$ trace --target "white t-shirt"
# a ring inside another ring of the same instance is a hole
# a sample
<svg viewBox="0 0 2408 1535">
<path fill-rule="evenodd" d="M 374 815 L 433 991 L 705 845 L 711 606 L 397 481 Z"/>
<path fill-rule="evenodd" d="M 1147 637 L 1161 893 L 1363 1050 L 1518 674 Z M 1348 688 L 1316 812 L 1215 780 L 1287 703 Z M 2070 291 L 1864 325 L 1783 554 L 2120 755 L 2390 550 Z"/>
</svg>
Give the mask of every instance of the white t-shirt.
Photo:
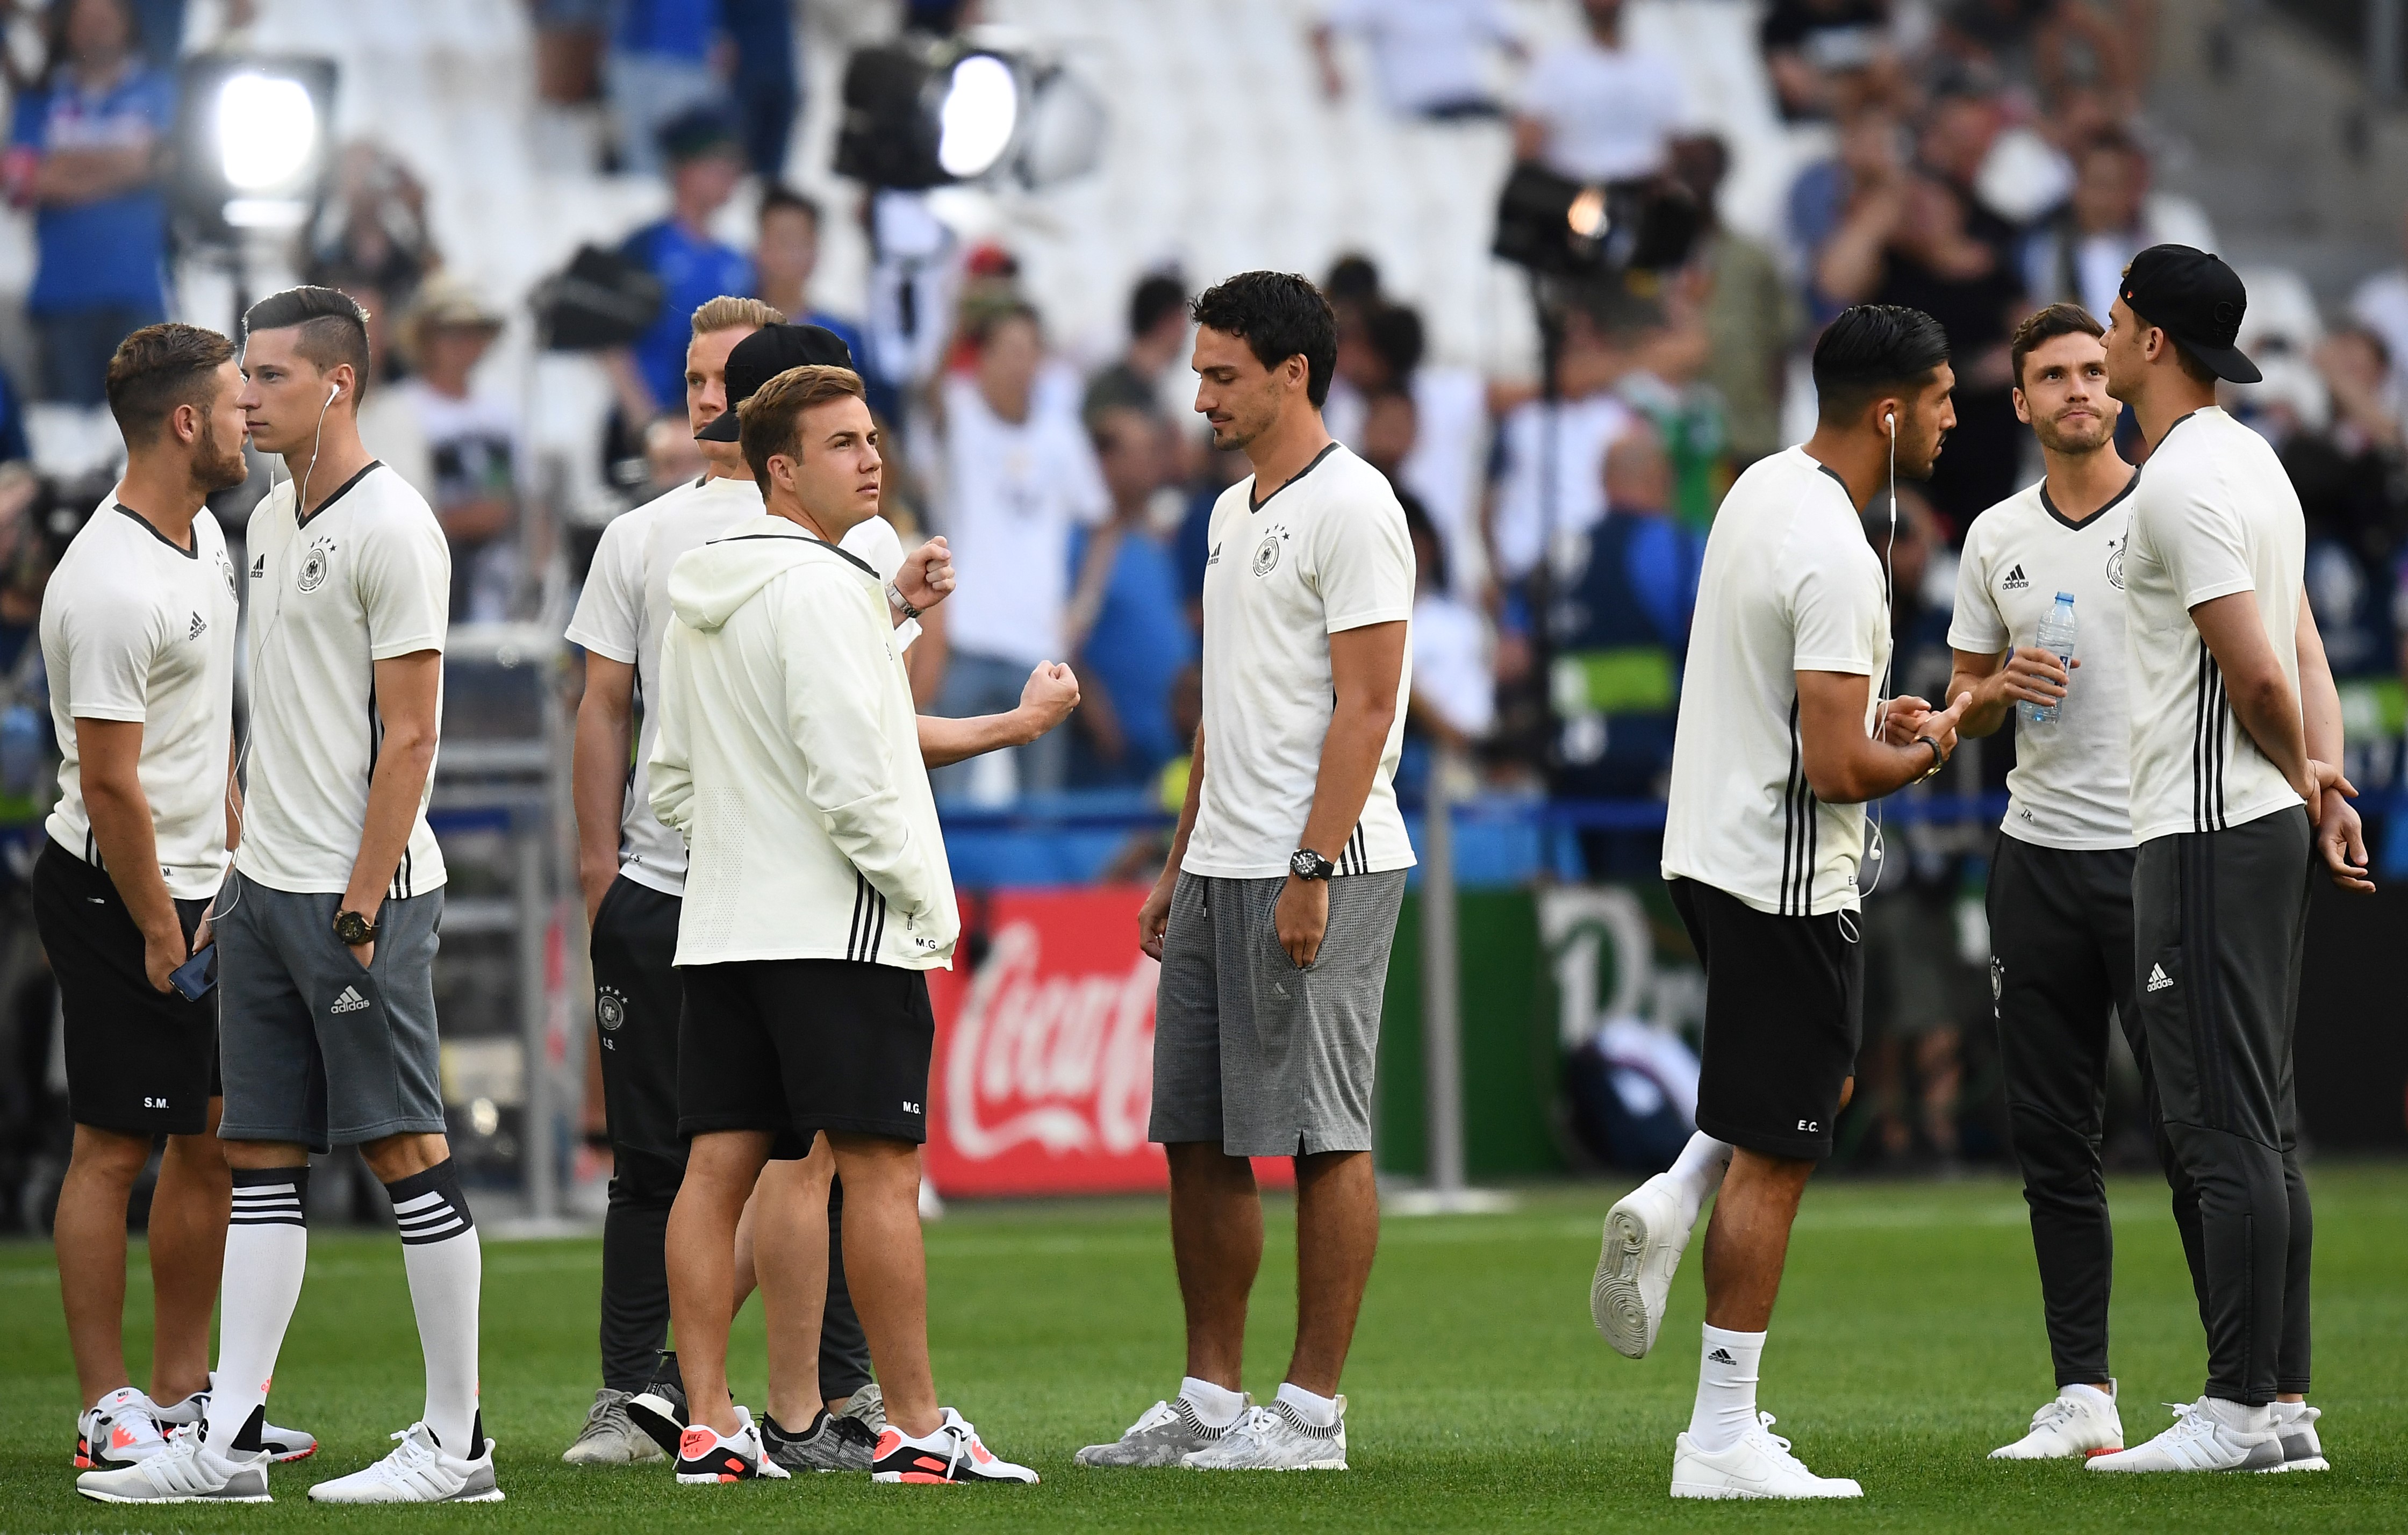
<svg viewBox="0 0 2408 1535">
<path fill-rule="evenodd" d="M 176 545 L 112 496 L 102 503 L 67 548 L 45 589 L 38 630 L 60 750 L 60 799 L 46 822 L 50 839 L 92 864 L 101 863 L 80 785 L 77 719 L 134 722 L 143 725 L 136 778 L 149 805 L 162 875 L 174 899 L 206 899 L 215 895 L 227 868 L 226 773 L 232 727 L 234 667 L 238 611 L 235 572 L 214 516 L 194 518 L 190 551 Z"/>
<path fill-rule="evenodd" d="M 1688 108 L 1676 63 L 1667 56 L 1628 48 L 1608 50 L 1588 37 L 1541 55 L 1524 82 L 1518 111 L 1544 123 L 1548 130 L 1542 159 L 1552 170 L 1579 181 L 1608 181 L 1647 176 L 1664 167 L 1670 139 L 1684 124 Z"/>
<path fill-rule="evenodd" d="M 1033 407 L 1025 423 L 1007 423 L 991 409 L 973 382 L 955 376 L 944 383 L 942 530 L 953 552 L 960 584 L 947 606 L 948 644 L 956 653 L 1004 658 L 1025 667 L 1062 657 L 1069 648 L 1062 626 L 1069 589 L 1068 547 L 1072 524 L 1097 525 L 1109 519 L 1111 503 L 1087 435 L 1073 410 Z"/>
<path fill-rule="evenodd" d="M 1979 514 L 1966 535 L 1948 642 L 1952 649 L 1988 656 L 2033 644 L 2060 591 L 2074 596 L 2076 670 L 2055 724 L 2032 725 L 2016 717 L 2014 763 L 2006 781 L 2011 801 L 2001 830 L 2022 841 L 2064 850 L 2120 849 L 2132 846 L 2129 796 L 2130 710 L 2127 684 L 2125 555 L 2135 481 L 2080 524 L 2066 521 L 2049 498 L 2044 480 Z"/>
<path fill-rule="evenodd" d="M 1254 507 L 1253 476 L 1224 491 L 1211 510 L 1203 595 L 1202 679 L 1205 767 L 1200 806 L 1182 867 L 1185 872 L 1230 879 L 1285 876 L 1309 818 L 1333 706 L 1328 635 L 1412 616 L 1416 566 L 1401 507 L 1383 476 L 1334 441 L 1306 470 Z M 1413 676 L 1410 642 L 1398 683 L 1395 718 L 1360 822 L 1335 860 L 1341 875 L 1405 868 L 1415 861 L 1392 789 Z"/>
<path fill-rule="evenodd" d="M 1608 512 L 1602 471 L 1609 448 L 1637 422 L 1634 411 L 1611 395 L 1598 394 L 1555 406 L 1552 443 L 1549 432 L 1550 407 L 1535 400 L 1514 409 L 1500 426 L 1505 466 L 1497 492 L 1492 532 L 1499 577 L 1507 581 L 1519 581 L 1536 567 L 1543 554 L 1549 509 L 1542 504 L 1541 485 L 1553 486 L 1552 528 L 1557 544 L 1586 533 Z"/>
<path fill-rule="evenodd" d="M 657 731 L 660 652 L 672 611 L 666 590 L 670 570 L 681 555 L 764 515 L 764 500 L 750 478 L 708 478 L 687 482 L 615 519 L 605 527 L 566 637 L 569 641 L 615 662 L 635 667 L 638 735 L 621 816 L 621 874 L 662 894 L 682 897 L 688 862 L 684 839 L 659 820 L 650 805 L 650 764 Z M 898 536 L 884 517 L 871 517 L 849 531 L 839 545 L 892 581 L 904 554 Z M 907 646 L 919 633 L 917 623 L 907 623 L 896 638 Z"/>
<path fill-rule="evenodd" d="M 2300 503 L 2271 445 L 2219 408 L 2209 407 L 2176 421 L 2146 462 L 2133 497 L 2126 564 L 2131 707 L 2131 818 L 2134 839 L 2143 842 L 2169 834 L 2225 829 L 2303 803 L 2295 790 L 2232 715 L 2218 667 L 2188 614 L 2192 608 L 2224 595 L 2253 590 L 2269 642 L 2297 698 L 2299 686 L 2296 628 L 2303 583 L 2304 527 Z"/>
<path fill-rule="evenodd" d="M 1708 883 L 1767 913 L 1810 916 L 1860 906 L 1856 883 L 1865 819 L 1863 806 L 1819 803 L 1803 773 L 1795 673 L 1813 670 L 1869 678 L 1865 728 L 1870 735 L 1877 718 L 1879 683 L 1890 649 L 1885 581 L 1843 482 L 1800 447 L 1762 459 L 1741 476 L 1721 504 L 1708 538 L 1678 710 L 1662 872 Z"/>
<path fill-rule="evenodd" d="M 1496 710 L 1492 645 L 1485 619 L 1477 608 L 1445 592 L 1426 592 L 1417 597 L 1412 610 L 1412 655 L 1415 694 L 1452 727 L 1471 739 L 1484 738 L 1494 726 Z"/>
<path fill-rule="evenodd" d="M 1484 47 L 1512 41 L 1513 34 L 1499 0 L 1331 0 L 1323 10 L 1324 22 L 1333 30 L 1358 34 L 1368 45 L 1384 105 L 1400 114 L 1489 98 L 1480 66 Z"/>
<path fill-rule="evenodd" d="M 451 561 L 442 531 L 423 496 L 380 462 L 371 462 L 296 527 L 294 486 L 287 479 L 255 507 L 248 525 L 249 738 L 242 833 L 236 864 L 247 879 L 290 893 L 343 893 L 348 886 L 365 827 L 370 781 L 383 730 L 375 701 L 374 663 L 446 646 Z M 446 878 L 441 852 L 424 816 L 435 776 L 431 763 L 414 828 L 389 886 L 388 897 L 404 899 L 440 888 Z"/>
</svg>

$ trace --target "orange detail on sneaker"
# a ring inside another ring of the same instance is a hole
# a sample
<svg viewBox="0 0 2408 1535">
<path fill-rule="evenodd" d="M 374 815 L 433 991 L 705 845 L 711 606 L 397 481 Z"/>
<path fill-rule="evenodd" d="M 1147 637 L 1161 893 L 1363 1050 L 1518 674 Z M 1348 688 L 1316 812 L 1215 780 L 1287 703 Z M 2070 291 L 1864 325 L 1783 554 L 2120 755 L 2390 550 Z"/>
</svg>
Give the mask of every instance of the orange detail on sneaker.
<svg viewBox="0 0 2408 1535">
<path fill-rule="evenodd" d="M 946 1463 L 924 1454 L 915 1456 L 916 1464 L 926 1469 L 941 1473 L 949 1469 Z"/>
<path fill-rule="evenodd" d="M 681 1454 L 689 1459 L 698 1459 L 711 1450 L 718 1442 L 718 1435 L 705 1425 L 694 1425 L 684 1429 L 681 1437 Z"/>
<path fill-rule="evenodd" d="M 74 1469 L 82 1470 L 93 1469 L 88 1441 L 80 1433 L 78 1438 L 76 1451 L 73 1462 Z"/>
<path fill-rule="evenodd" d="M 915 1471 L 899 1472 L 899 1479 L 902 1483 L 919 1485 L 954 1485 L 952 1480 L 944 1475 Z"/>
<path fill-rule="evenodd" d="M 133 1429 L 121 1422 L 113 1427 L 110 1439 L 110 1449 L 124 1449 L 135 1442 L 136 1437 Z"/>
<path fill-rule="evenodd" d="M 973 1440 L 969 1447 L 974 1459 L 982 1465 L 996 1459 L 991 1453 L 986 1450 L 982 1443 Z"/>
<path fill-rule="evenodd" d="M 2085 1452 L 2086 1459 L 2106 1455 L 2111 1455 L 2120 1453 L 2121 1447 L 2100 1447 L 2090 1449 Z"/>
<path fill-rule="evenodd" d="M 901 1444 L 902 1437 L 899 1430 L 890 1426 L 881 1431 L 875 1453 L 876 1457 L 882 1457 L 894 1453 Z"/>
</svg>

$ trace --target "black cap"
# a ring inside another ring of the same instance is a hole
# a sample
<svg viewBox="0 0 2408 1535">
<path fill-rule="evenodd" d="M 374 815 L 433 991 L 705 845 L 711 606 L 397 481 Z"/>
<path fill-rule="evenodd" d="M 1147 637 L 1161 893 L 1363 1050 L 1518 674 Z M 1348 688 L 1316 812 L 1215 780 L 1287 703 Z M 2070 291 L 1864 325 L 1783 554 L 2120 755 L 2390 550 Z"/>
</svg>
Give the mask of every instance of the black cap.
<svg viewBox="0 0 2408 1535">
<path fill-rule="evenodd" d="M 740 341 L 730 351 L 725 366 L 726 409 L 695 435 L 697 441 L 738 442 L 741 432 L 737 408 L 776 376 L 796 366 L 816 365 L 853 368 L 854 365 L 848 344 L 834 332 L 817 325 L 785 323 L 764 326 Z"/>
<path fill-rule="evenodd" d="M 2184 350 L 2223 380 L 2243 383 L 2260 382 L 2261 371 L 2234 346 L 2245 310 L 2247 293 L 2237 274 L 2216 256 L 2184 245 L 2161 244 L 2141 251 L 2129 264 L 2119 294 L 2136 317 L 2168 333 Z"/>
<path fill-rule="evenodd" d="M 664 158 L 673 165 L 720 152 L 741 153 L 741 126 L 728 108 L 706 102 L 679 112 L 656 130 L 656 140 Z"/>
</svg>

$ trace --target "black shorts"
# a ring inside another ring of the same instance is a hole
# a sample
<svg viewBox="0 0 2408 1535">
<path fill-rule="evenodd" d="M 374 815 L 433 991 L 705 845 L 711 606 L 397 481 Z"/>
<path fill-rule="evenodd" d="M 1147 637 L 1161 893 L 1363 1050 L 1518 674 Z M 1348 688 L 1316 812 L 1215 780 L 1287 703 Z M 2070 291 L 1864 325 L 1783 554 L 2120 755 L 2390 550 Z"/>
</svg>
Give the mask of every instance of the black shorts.
<svg viewBox="0 0 2408 1535">
<path fill-rule="evenodd" d="M 1768 1155 L 1819 1160 L 1832 1152 L 1834 1126 L 1861 1040 L 1864 958 L 1855 912 L 1783 916 L 1756 911 L 1725 890 L 1676 877 L 1668 885 L 1707 975 L 1706 1014 L 1698 1127 L 1719 1140 Z"/>
<path fill-rule="evenodd" d="M 217 1036 L 218 995 L 214 988 L 198 1001 L 150 987 L 143 938 L 109 875 L 46 837 L 31 882 L 37 928 L 59 989 L 72 1117 L 77 1124 L 134 1134 L 196 1134 L 208 1129 L 208 1100 L 221 1095 Z M 209 902 L 196 899 L 174 902 L 188 943 Z"/>
<path fill-rule="evenodd" d="M 683 1004 L 679 1044 L 679 1129 L 684 1137 L 736 1128 L 776 1132 L 773 1157 L 801 1157 L 817 1131 L 837 1129 L 922 1143 L 935 1027 L 924 972 L 857 961 L 796 958 L 682 967 Z"/>
<path fill-rule="evenodd" d="M 682 1169 L 687 1151 L 679 1131 L 678 1080 L 679 1024 L 682 994 L 679 972 L 672 967 L 682 900 L 622 876 L 609 886 L 594 920 L 590 952 L 595 990 L 595 1009 L 609 1133 L 615 1153 L 656 1159 L 673 1175 Z"/>
</svg>

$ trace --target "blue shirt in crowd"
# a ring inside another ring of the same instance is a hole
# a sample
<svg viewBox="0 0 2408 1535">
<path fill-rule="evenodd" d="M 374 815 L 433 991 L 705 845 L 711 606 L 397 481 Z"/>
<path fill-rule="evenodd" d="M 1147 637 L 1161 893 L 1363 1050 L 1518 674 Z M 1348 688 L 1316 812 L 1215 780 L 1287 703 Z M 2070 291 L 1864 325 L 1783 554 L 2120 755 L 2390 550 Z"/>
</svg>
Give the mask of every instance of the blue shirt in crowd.
<svg viewBox="0 0 2408 1535">
<path fill-rule="evenodd" d="M 152 311 L 164 308 L 163 269 L 165 251 L 166 208 L 163 193 L 151 187 L 93 202 L 41 207 L 36 215 L 37 272 L 25 304 L 29 312 L 43 315 L 119 305 Z M 53 85 L 27 93 L 17 104 L 11 139 L 12 153 L 150 145 L 172 132 L 177 91 L 170 76 L 136 65 L 100 92 L 86 93 L 70 72 L 61 72 Z"/>
<path fill-rule="evenodd" d="M 1197 642 L 1187 624 L 1179 558 L 1168 541 L 1134 529 L 1122 534 L 1096 617 L 1082 652 L 1080 669 L 1100 685 L 1108 696 L 1127 747 L 1114 775 L 1133 782 L 1148 782 L 1162 766 L 1185 749 L 1173 725 L 1170 689 L 1180 671 L 1197 658 Z M 1068 555 L 1074 581 L 1084 561 L 1090 532 L 1074 528 Z"/>
<path fill-rule="evenodd" d="M 661 410 L 678 410 L 684 400 L 684 365 L 694 310 L 715 296 L 750 294 L 753 290 L 753 268 L 748 256 L 708 237 L 698 238 L 671 218 L 638 229 L 622 247 L 624 254 L 659 277 L 665 287 L 663 308 L 652 324 L 632 348 L 638 371 Z"/>
<path fill-rule="evenodd" d="M 707 62 L 714 36 L 723 24 L 720 0 L 622 0 L 612 41 L 616 51 L 666 56 Z"/>
</svg>

